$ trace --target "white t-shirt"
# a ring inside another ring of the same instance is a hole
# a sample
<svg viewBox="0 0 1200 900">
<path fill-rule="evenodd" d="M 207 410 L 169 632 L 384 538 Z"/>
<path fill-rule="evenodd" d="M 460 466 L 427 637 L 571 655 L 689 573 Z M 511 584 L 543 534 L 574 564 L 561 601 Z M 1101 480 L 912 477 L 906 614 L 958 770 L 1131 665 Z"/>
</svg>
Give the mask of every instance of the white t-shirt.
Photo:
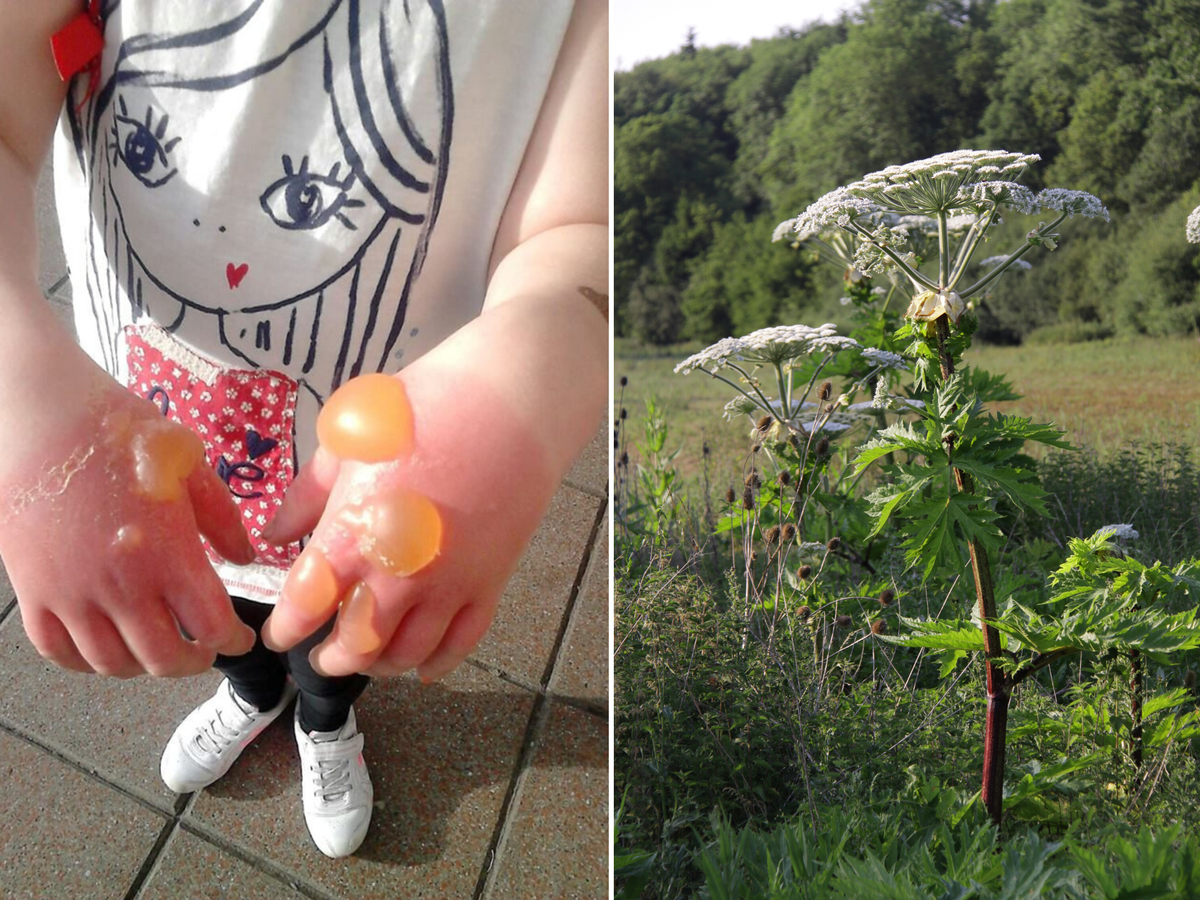
<svg viewBox="0 0 1200 900">
<path fill-rule="evenodd" d="M 493 237 L 546 91 L 571 11 L 571 0 L 222 0 L 216 2 L 106 1 L 104 53 L 91 94 L 87 73 L 76 77 L 55 138 L 56 191 L 80 343 L 112 375 L 202 436 L 211 463 L 238 501 L 261 561 L 244 569 L 213 561 L 231 593 L 273 603 L 298 546 L 275 549 L 258 538 L 298 469 L 315 451 L 315 415 L 334 388 L 359 373 L 399 370 L 480 313 Z"/>
</svg>

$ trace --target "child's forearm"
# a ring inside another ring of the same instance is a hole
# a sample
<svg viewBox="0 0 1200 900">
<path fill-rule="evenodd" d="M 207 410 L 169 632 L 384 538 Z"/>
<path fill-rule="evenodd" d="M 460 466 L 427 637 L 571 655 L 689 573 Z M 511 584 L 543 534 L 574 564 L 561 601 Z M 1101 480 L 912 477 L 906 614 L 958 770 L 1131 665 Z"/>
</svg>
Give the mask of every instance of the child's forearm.
<svg viewBox="0 0 1200 900">
<path fill-rule="evenodd" d="M 507 254 L 491 279 L 483 313 L 419 362 L 425 377 L 433 376 L 458 390 L 470 390 L 473 378 L 486 383 L 509 415 L 527 428 L 544 450 L 550 467 L 559 478 L 595 433 L 603 413 L 608 381 L 607 263 L 608 257 L 607 227 L 600 224 L 574 224 L 553 228 L 527 239 Z"/>
</svg>

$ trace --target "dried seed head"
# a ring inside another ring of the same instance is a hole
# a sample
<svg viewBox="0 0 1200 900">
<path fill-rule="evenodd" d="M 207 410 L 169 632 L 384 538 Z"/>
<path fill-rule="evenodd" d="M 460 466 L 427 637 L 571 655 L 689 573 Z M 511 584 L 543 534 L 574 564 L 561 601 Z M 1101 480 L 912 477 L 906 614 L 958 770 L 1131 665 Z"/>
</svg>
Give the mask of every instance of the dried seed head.
<svg viewBox="0 0 1200 900">
<path fill-rule="evenodd" d="M 781 535 L 783 542 L 789 542 L 795 539 L 797 534 L 797 526 L 792 523 L 785 523 L 782 528 Z"/>
<path fill-rule="evenodd" d="M 802 580 L 806 580 L 812 575 L 812 569 L 811 565 L 805 564 L 798 569 L 797 574 L 798 578 Z"/>
<path fill-rule="evenodd" d="M 624 467 L 628 467 L 629 459 L 628 452 L 623 452 L 620 461 L 620 465 Z"/>
<path fill-rule="evenodd" d="M 773 417 L 769 415 L 765 415 L 758 420 L 756 424 L 757 431 L 764 433 L 769 430 L 774 421 Z"/>
<path fill-rule="evenodd" d="M 761 479 L 757 469 L 751 469 L 749 473 L 744 478 L 744 486 L 754 488 L 761 485 Z"/>
<path fill-rule="evenodd" d="M 822 437 L 818 442 L 815 448 L 815 451 L 818 458 L 824 458 L 828 453 L 830 444 L 828 438 Z"/>
<path fill-rule="evenodd" d="M 826 380 L 820 385 L 818 393 L 818 399 L 821 401 L 827 401 L 831 395 L 832 389 L 832 383 L 830 380 Z"/>
<path fill-rule="evenodd" d="M 880 595 L 878 599 L 881 606 L 886 607 L 890 606 L 894 600 L 895 596 L 895 591 L 890 588 L 886 588 Z"/>
<path fill-rule="evenodd" d="M 851 616 L 843 614 L 836 617 L 835 622 L 835 626 L 838 628 L 847 628 L 851 626 L 852 622 Z"/>
<path fill-rule="evenodd" d="M 761 443 L 755 443 L 752 447 L 752 453 L 757 454 L 761 451 Z"/>
<path fill-rule="evenodd" d="M 619 419 L 624 420 L 626 419 L 628 414 L 627 409 L 622 407 L 619 412 Z"/>
<path fill-rule="evenodd" d="M 752 563 L 757 561 L 759 555 L 757 550 L 753 550 L 750 555 L 750 560 Z"/>
<path fill-rule="evenodd" d="M 706 457 L 710 456 L 711 452 L 710 446 L 706 440 L 702 446 L 702 456 Z"/>
<path fill-rule="evenodd" d="M 841 545 L 841 539 L 835 536 L 828 541 L 826 545 L 827 549 L 831 552 L 838 550 Z"/>
<path fill-rule="evenodd" d="M 791 475 L 789 471 L 785 469 L 779 473 L 778 478 L 780 485 L 785 487 L 788 486 L 791 481 Z"/>
<path fill-rule="evenodd" d="M 620 386 L 624 387 L 628 385 L 628 380 L 627 376 L 620 376 Z"/>
<path fill-rule="evenodd" d="M 736 499 L 736 494 L 732 486 L 727 489 L 725 495 L 725 499 L 727 504 L 733 504 Z"/>
<path fill-rule="evenodd" d="M 824 407 L 824 411 L 827 415 L 831 413 L 836 409 L 835 404 L 828 404 Z"/>
<path fill-rule="evenodd" d="M 769 545 L 776 543 L 779 539 L 781 531 L 780 525 L 771 525 L 764 533 L 764 540 Z"/>
<path fill-rule="evenodd" d="M 793 447 L 794 450 L 799 451 L 801 450 L 800 442 L 797 434 L 793 433 L 789 435 L 788 440 L 789 444 Z"/>
<path fill-rule="evenodd" d="M 881 635 L 886 634 L 887 630 L 886 622 L 882 619 L 878 619 L 872 622 L 871 629 L 872 634 L 877 635 Z"/>
<path fill-rule="evenodd" d="M 802 605 L 797 610 L 797 614 L 801 620 L 807 619 L 811 614 L 811 608 L 807 605 Z"/>
<path fill-rule="evenodd" d="M 754 499 L 752 487 L 747 486 L 744 490 L 742 500 L 742 504 L 745 509 L 750 510 L 754 509 Z"/>
</svg>

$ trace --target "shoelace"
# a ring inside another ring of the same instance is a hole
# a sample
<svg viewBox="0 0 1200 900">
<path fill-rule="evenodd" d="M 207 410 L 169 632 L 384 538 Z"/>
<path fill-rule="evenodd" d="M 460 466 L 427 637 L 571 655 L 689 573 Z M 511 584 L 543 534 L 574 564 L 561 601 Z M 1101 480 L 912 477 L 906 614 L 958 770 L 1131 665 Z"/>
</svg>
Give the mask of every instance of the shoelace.
<svg viewBox="0 0 1200 900">
<path fill-rule="evenodd" d="M 206 727 L 202 729 L 195 739 L 197 746 L 208 753 L 219 753 L 231 745 L 241 737 L 241 733 L 236 729 L 222 722 L 220 710 L 213 719 L 210 719 Z"/>
<path fill-rule="evenodd" d="M 350 774 L 349 760 L 318 760 L 316 766 L 312 770 L 316 776 L 318 785 L 313 794 L 323 799 L 325 803 L 335 802 L 345 796 L 350 788 Z"/>
</svg>

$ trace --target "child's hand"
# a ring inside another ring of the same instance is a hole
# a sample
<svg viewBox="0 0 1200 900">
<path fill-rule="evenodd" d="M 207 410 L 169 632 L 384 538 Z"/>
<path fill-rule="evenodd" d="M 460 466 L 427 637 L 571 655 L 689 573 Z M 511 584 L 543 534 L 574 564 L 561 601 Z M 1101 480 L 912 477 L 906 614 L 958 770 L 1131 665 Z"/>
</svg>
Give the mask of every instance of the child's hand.
<svg viewBox="0 0 1200 900">
<path fill-rule="evenodd" d="M 422 360 L 409 367 L 403 377 L 415 422 L 413 453 L 392 463 L 370 464 L 339 460 L 323 450 L 301 471 L 267 533 L 268 539 L 283 544 L 314 530 L 304 554 L 321 553 L 330 564 L 341 598 L 361 579 L 377 598 L 371 626 L 380 639 L 377 648 L 364 651 L 360 635 L 348 634 L 341 621 L 327 640 L 311 652 L 315 667 L 332 676 L 366 671 L 378 675 L 397 674 L 415 668 L 424 680 L 440 679 L 462 662 L 488 630 L 506 583 L 546 509 L 559 480 L 535 435 L 505 410 L 505 405 L 488 387 L 486 374 L 463 369 L 454 377 Z M 357 536 L 344 525 L 345 511 L 398 487 L 432 500 L 442 521 L 440 552 L 428 565 L 406 578 L 387 574 L 362 554 Z M 293 646 L 326 621 L 332 610 L 309 611 L 287 592 L 263 629 L 264 642 L 277 650 Z"/>
<path fill-rule="evenodd" d="M 87 363 L 64 359 L 50 387 L 24 397 L 6 396 L 3 410 L 5 426 L 21 423 L 24 446 L 36 448 L 36 455 L 6 459 L 0 469 L 0 552 L 16 592 L 26 633 L 42 656 L 68 669 L 125 677 L 146 673 L 173 676 L 193 674 L 209 669 L 217 652 L 237 655 L 251 648 L 255 635 L 234 614 L 229 598 L 206 557 L 199 536 L 204 535 L 219 554 L 238 564 L 252 561 L 254 553 L 226 487 L 203 459 L 203 445 L 182 426 L 166 421 L 153 403 L 135 397 Z M 70 397 L 71 402 L 50 403 L 51 396 Z"/>
</svg>

